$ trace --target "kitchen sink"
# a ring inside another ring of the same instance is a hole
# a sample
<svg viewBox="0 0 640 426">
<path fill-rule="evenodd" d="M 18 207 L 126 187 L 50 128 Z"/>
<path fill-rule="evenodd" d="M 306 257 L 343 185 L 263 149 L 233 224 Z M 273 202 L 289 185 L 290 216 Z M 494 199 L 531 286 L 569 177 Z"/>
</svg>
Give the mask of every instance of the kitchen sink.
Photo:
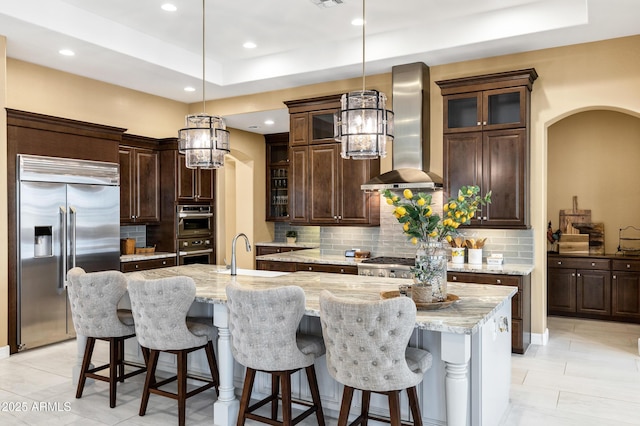
<svg viewBox="0 0 640 426">
<path fill-rule="evenodd" d="M 276 277 L 288 274 L 288 272 L 273 271 L 261 270 L 241 269 L 237 269 L 237 275 L 242 276 L 246 276 L 269 277 Z M 230 269 L 218 269 L 216 272 L 221 274 L 225 274 L 230 275 Z"/>
</svg>

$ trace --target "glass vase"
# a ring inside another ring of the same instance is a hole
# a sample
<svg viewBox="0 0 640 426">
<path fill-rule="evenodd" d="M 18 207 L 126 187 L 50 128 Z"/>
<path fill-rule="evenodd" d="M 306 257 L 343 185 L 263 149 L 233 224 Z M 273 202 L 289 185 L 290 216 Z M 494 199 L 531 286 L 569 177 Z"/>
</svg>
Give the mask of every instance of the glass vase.
<svg viewBox="0 0 640 426">
<path fill-rule="evenodd" d="M 416 253 L 415 262 L 415 266 L 412 271 L 414 274 L 414 287 L 420 287 L 431 286 L 431 300 L 422 303 L 437 302 L 443 302 L 447 300 L 447 256 L 448 252 L 443 242 L 432 240 L 420 242 Z M 414 301 L 419 302 L 415 297 Z"/>
</svg>

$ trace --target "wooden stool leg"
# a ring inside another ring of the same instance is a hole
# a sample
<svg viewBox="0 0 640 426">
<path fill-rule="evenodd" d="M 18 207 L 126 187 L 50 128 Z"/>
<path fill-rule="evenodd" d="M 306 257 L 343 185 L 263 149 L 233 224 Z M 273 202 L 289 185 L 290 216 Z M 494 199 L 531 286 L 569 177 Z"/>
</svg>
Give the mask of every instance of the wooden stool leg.
<svg viewBox="0 0 640 426">
<path fill-rule="evenodd" d="M 401 420 L 399 398 L 399 391 L 389 391 L 388 394 L 389 406 L 390 418 L 391 426 L 401 426 Z"/>
<path fill-rule="evenodd" d="M 124 382 L 124 378 L 123 377 L 125 373 L 124 356 L 124 338 L 117 338 L 116 340 L 118 351 L 118 374 L 119 380 L 120 382 Z"/>
<path fill-rule="evenodd" d="M 280 378 L 278 374 L 271 374 L 271 379 L 272 383 L 271 390 L 271 395 L 272 399 L 271 404 L 271 419 L 277 420 L 278 416 L 278 396 L 280 388 Z"/>
<path fill-rule="evenodd" d="M 206 344 L 205 349 L 212 378 L 215 384 L 216 395 L 219 396 L 219 382 L 220 384 L 219 376 L 219 372 L 212 342 L 208 340 L 207 346 Z"/>
<path fill-rule="evenodd" d="M 309 385 L 314 405 L 316 408 L 316 414 L 318 426 L 324 426 L 325 424 L 320 396 L 319 391 L 315 369 L 313 364 L 310 366 L 306 367 L 306 372 Z"/>
<path fill-rule="evenodd" d="M 159 355 L 159 351 L 153 350 L 149 350 L 149 361 L 147 367 L 147 371 L 143 391 L 139 413 L 140 416 L 144 416 L 146 412 L 150 394 L 150 387 L 154 379 Z"/>
<path fill-rule="evenodd" d="M 407 389 L 409 403 L 414 423 L 414 426 L 423 426 L 420 408 L 418 401 L 416 388 L 415 386 Z"/>
<path fill-rule="evenodd" d="M 77 387 L 76 398 L 81 398 L 86 381 L 86 374 L 89 369 L 90 364 L 93 351 L 95 344 L 95 338 L 91 337 L 87 337 L 87 341 L 85 351 L 81 368 L 81 371 Z"/>
<path fill-rule="evenodd" d="M 187 361 L 188 353 L 185 351 L 179 351 L 177 354 L 177 382 L 178 404 L 179 426 L 184 426 L 185 424 L 186 396 L 187 392 Z"/>
<path fill-rule="evenodd" d="M 243 389 L 239 407 L 239 413 L 237 421 L 237 426 L 243 426 L 245 423 L 247 411 L 249 404 L 254 381 L 256 373 L 256 370 L 247 367 L 245 377 Z"/>
<path fill-rule="evenodd" d="M 362 394 L 361 401 L 361 417 L 360 424 L 363 426 L 367 426 L 369 417 L 370 402 L 371 392 L 367 391 L 361 390 Z"/>
<path fill-rule="evenodd" d="M 288 371 L 281 374 L 280 376 L 282 384 L 282 399 L 283 421 L 283 426 L 292 426 L 292 412 L 291 389 L 291 373 L 292 372 Z"/>
<path fill-rule="evenodd" d="M 108 338 L 109 346 L 109 397 L 110 407 L 114 408 L 116 404 L 116 390 L 118 378 L 118 374 L 119 364 L 118 360 L 119 358 L 119 347 L 117 338 Z"/>
<path fill-rule="evenodd" d="M 350 408 L 353 396 L 354 388 L 348 386 L 344 386 L 342 401 L 339 416 L 337 426 L 345 426 L 347 425 Z"/>
</svg>

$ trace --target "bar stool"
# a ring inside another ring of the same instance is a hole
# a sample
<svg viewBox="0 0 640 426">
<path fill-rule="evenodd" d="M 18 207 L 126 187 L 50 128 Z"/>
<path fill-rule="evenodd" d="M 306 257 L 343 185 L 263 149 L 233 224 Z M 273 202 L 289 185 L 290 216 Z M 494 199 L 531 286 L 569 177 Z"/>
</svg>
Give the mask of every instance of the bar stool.
<svg viewBox="0 0 640 426">
<path fill-rule="evenodd" d="M 417 398 L 416 386 L 423 380 L 423 375 L 432 365 L 432 356 L 428 351 L 407 346 L 415 326 L 416 306 L 410 298 L 402 297 L 371 302 L 339 298 L 324 289 L 320 296 L 320 316 L 323 335 L 327 349 L 326 356 L 328 371 L 333 378 L 344 385 L 343 397 L 337 426 L 346 426 L 354 390 L 358 389 L 362 391 L 362 404 L 361 413 L 351 424 L 367 424 L 368 419 L 384 420 L 369 414 L 369 401 L 371 392 L 387 395 L 389 403 L 390 423 L 395 426 L 401 424 L 399 393 L 403 388 L 407 390 L 411 412 L 415 425 L 423 425 Z"/>
<path fill-rule="evenodd" d="M 231 335 L 231 349 L 235 360 L 246 367 L 246 372 L 237 422 L 238 426 L 244 425 L 247 418 L 274 425 L 291 426 L 315 412 L 318 425 L 324 426 L 324 419 L 314 365 L 315 359 L 324 354 L 325 348 L 321 337 L 296 333 L 305 308 L 305 294 L 301 287 L 290 286 L 261 290 L 257 290 L 231 283 L 226 288 L 229 317 L 229 328 Z M 313 402 L 308 409 L 292 419 L 291 382 L 291 375 L 302 368 L 306 371 Z M 257 371 L 268 373 L 272 378 L 272 389 L 270 395 L 250 406 L 250 400 L 255 376 Z M 271 418 L 259 415 L 253 411 L 271 402 Z M 282 421 L 278 421 L 278 396 L 280 385 L 282 389 Z"/>
<path fill-rule="evenodd" d="M 110 407 L 114 408 L 116 404 L 116 390 L 118 381 L 122 382 L 126 379 L 146 371 L 146 367 L 139 368 L 125 375 L 125 365 L 140 367 L 124 361 L 124 341 L 135 336 L 134 321 L 130 310 L 118 309 L 118 303 L 127 290 L 127 282 L 124 274 L 118 271 L 107 271 L 87 273 L 81 268 L 77 267 L 68 271 L 68 292 L 74 327 L 77 334 L 87 337 L 86 345 L 76 392 L 76 398 L 81 398 L 87 378 L 108 382 Z M 91 360 L 96 340 L 101 340 L 109 342 L 109 363 L 91 368 Z M 95 373 L 108 368 L 109 372 L 108 376 L 100 375 Z M 144 351 L 145 359 L 148 352 Z"/>
<path fill-rule="evenodd" d="M 217 363 L 212 342 L 214 331 L 213 325 L 198 321 L 187 319 L 187 313 L 195 299 L 196 289 L 193 279 L 182 276 L 150 280 L 146 280 L 142 274 L 134 273 L 129 276 L 128 289 L 135 323 L 137 339 L 141 346 L 149 350 L 148 368 L 139 413 L 140 417 L 145 415 L 149 399 L 151 393 L 178 400 L 178 417 L 180 426 L 185 425 L 185 415 L 186 399 L 213 387 L 218 395 L 219 377 Z M 211 375 L 211 380 L 188 375 L 187 370 L 188 354 L 201 349 L 205 350 Z M 177 374 L 156 383 L 155 374 L 160 352 L 174 354 L 177 358 Z M 187 378 L 205 383 L 191 391 L 187 391 Z M 159 388 L 173 381 L 177 381 L 177 394 Z"/>
</svg>

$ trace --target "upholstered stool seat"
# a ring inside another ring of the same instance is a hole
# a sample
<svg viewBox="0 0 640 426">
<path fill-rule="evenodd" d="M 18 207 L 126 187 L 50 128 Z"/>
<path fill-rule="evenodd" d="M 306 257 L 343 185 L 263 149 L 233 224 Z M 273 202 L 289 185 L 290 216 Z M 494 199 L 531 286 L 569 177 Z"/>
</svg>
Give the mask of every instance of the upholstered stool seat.
<svg viewBox="0 0 640 426">
<path fill-rule="evenodd" d="M 131 311 L 123 309 L 118 309 L 118 303 L 127 291 L 127 283 L 124 274 L 118 271 L 108 271 L 87 273 L 81 268 L 75 267 L 68 272 L 68 291 L 74 326 L 77 334 L 85 336 L 87 340 L 76 393 L 76 398 L 81 398 L 87 378 L 109 382 L 110 408 L 115 407 L 117 382 L 121 382 L 130 377 L 145 372 L 146 368 L 137 368 L 132 372 L 125 374 L 125 365 L 133 365 L 124 361 L 124 341 L 135 336 L 134 321 Z M 91 360 L 96 340 L 103 340 L 109 342 L 109 363 L 91 368 Z M 96 373 L 109 368 L 109 375 L 105 376 Z M 147 352 L 143 351 L 146 359 Z"/>
<path fill-rule="evenodd" d="M 187 398 L 214 387 L 218 394 L 219 377 L 217 363 L 212 342 L 215 332 L 211 319 L 187 319 L 187 313 L 195 299 L 196 288 L 195 283 L 191 278 L 182 276 L 147 281 L 139 272 L 129 276 L 128 288 L 138 341 L 142 347 L 149 350 L 148 370 L 144 386 L 139 415 L 145 415 L 149 399 L 151 393 L 178 400 L 178 418 L 180 426 L 185 424 L 185 411 Z M 210 369 L 211 379 L 188 376 L 187 371 L 187 354 L 204 348 Z M 156 382 L 155 375 L 160 352 L 175 354 L 177 358 L 177 375 Z M 187 392 L 187 378 L 203 382 L 202 386 Z M 177 380 L 177 394 L 161 389 L 164 385 Z"/>
<path fill-rule="evenodd" d="M 343 397 L 337 426 L 343 426 L 347 424 L 354 389 L 362 390 L 361 414 L 350 424 L 367 424 L 368 419 L 382 420 L 369 414 L 370 392 L 385 394 L 389 400 L 389 421 L 393 426 L 401 424 L 399 394 L 401 390 L 406 389 L 414 425 L 422 425 L 420 410 L 417 398 L 416 386 L 421 382 L 426 371 L 432 366 L 432 355 L 427 351 L 407 346 L 415 326 L 416 306 L 410 298 L 402 297 L 377 301 L 362 301 L 351 299 L 337 298 L 325 289 L 320 296 L 320 313 L 322 330 L 327 350 L 326 357 L 328 371 L 333 378 L 344 385 Z"/>
<path fill-rule="evenodd" d="M 324 426 L 324 419 L 314 365 L 316 359 L 324 354 L 325 349 L 322 337 L 296 333 L 305 308 L 305 296 L 302 288 L 295 286 L 258 290 L 232 283 L 226 288 L 229 317 L 229 328 L 231 335 L 231 349 L 236 361 L 246 367 L 246 372 L 238 416 L 237 425 L 244 425 L 247 418 L 274 425 L 290 426 L 315 413 L 318 425 Z M 291 375 L 301 369 L 305 369 L 308 380 L 313 402 L 308 409 L 292 419 Z M 258 370 L 272 375 L 271 395 L 249 406 L 255 376 Z M 257 414 L 253 411 L 271 402 L 271 418 Z M 282 421 L 278 421 L 278 405 L 281 385 Z"/>
</svg>

